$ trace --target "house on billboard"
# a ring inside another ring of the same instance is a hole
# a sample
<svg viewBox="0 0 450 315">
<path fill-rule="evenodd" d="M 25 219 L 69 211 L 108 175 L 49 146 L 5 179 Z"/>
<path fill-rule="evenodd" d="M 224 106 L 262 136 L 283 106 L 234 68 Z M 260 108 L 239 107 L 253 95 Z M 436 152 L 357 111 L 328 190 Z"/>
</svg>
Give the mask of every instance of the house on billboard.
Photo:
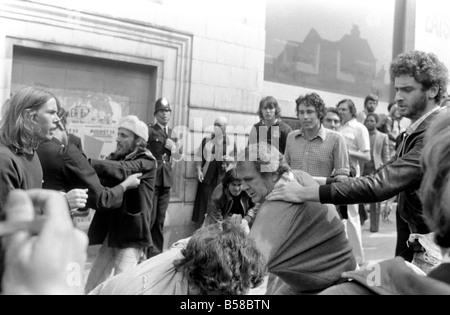
<svg viewBox="0 0 450 315">
<path fill-rule="evenodd" d="M 269 75 L 266 79 L 277 82 L 325 90 L 338 93 L 364 97 L 368 93 L 376 93 L 382 98 L 389 98 L 389 86 L 383 82 L 386 72 L 382 66 L 377 74 L 377 61 L 368 41 L 361 37 L 359 27 L 355 25 L 350 33 L 345 35 L 338 41 L 330 41 L 322 38 L 314 28 L 308 33 L 303 42 L 288 41 L 281 54 L 268 62 Z"/>
</svg>

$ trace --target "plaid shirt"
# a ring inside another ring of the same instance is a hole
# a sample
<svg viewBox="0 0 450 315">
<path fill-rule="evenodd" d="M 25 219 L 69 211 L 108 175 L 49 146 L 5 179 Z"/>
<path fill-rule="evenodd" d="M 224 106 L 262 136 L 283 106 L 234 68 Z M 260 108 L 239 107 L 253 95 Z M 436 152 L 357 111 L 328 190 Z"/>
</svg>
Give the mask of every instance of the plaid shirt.
<svg viewBox="0 0 450 315">
<path fill-rule="evenodd" d="M 340 133 L 321 127 L 317 135 L 311 139 L 307 139 L 303 132 L 303 129 L 291 132 L 288 136 L 285 153 L 286 160 L 293 170 L 301 170 L 307 172 L 312 176 L 321 177 L 328 177 L 334 172 L 335 175 L 349 175 L 349 159 L 345 139 Z"/>
</svg>

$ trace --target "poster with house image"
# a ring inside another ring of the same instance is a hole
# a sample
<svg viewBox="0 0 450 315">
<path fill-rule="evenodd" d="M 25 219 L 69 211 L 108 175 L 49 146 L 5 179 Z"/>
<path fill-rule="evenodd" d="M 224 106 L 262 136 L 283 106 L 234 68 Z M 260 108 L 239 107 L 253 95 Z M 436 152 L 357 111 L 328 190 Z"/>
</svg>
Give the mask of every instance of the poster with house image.
<svg viewBox="0 0 450 315">
<path fill-rule="evenodd" d="M 68 132 L 73 134 L 81 138 L 84 151 L 88 158 L 103 159 L 116 149 L 117 130 L 119 121 L 122 117 L 128 115 L 129 111 L 129 98 L 117 95 L 83 92 L 78 92 L 72 91 L 70 92 L 65 92 L 61 98 L 62 105 L 68 113 L 67 124 Z"/>
</svg>

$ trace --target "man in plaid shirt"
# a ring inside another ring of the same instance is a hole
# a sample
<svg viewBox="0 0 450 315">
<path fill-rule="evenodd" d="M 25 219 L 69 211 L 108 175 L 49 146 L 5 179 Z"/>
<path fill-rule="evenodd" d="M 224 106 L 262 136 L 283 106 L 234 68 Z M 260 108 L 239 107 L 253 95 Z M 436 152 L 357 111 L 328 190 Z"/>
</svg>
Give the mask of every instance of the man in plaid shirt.
<svg viewBox="0 0 450 315">
<path fill-rule="evenodd" d="M 286 160 L 292 169 L 305 171 L 317 179 L 330 177 L 332 174 L 343 180 L 347 178 L 350 170 L 348 152 L 344 137 L 338 132 L 324 128 L 322 123 L 326 113 L 326 108 L 324 102 L 319 95 L 315 93 L 300 96 L 296 101 L 296 110 L 302 129 L 291 132 L 288 136 L 285 153 Z"/>
</svg>

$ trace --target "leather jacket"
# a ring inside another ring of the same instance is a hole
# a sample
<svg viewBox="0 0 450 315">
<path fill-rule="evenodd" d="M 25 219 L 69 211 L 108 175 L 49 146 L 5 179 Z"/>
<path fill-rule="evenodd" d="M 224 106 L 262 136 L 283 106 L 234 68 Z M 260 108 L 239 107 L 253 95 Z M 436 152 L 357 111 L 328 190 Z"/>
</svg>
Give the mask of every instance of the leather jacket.
<svg viewBox="0 0 450 315">
<path fill-rule="evenodd" d="M 380 202 L 391 198 L 398 195 L 398 210 L 400 215 L 408 224 L 412 233 L 426 234 L 431 233 L 423 217 L 422 205 L 417 193 L 420 187 L 423 176 L 423 171 L 421 165 L 421 155 L 424 145 L 425 132 L 432 121 L 441 111 L 437 111 L 425 119 L 415 131 L 404 140 L 404 146 L 403 151 L 401 144 L 395 156 L 386 164 L 370 175 L 353 179 L 347 182 L 320 186 L 320 199 L 321 203 L 342 204 L 369 203 Z"/>
</svg>

